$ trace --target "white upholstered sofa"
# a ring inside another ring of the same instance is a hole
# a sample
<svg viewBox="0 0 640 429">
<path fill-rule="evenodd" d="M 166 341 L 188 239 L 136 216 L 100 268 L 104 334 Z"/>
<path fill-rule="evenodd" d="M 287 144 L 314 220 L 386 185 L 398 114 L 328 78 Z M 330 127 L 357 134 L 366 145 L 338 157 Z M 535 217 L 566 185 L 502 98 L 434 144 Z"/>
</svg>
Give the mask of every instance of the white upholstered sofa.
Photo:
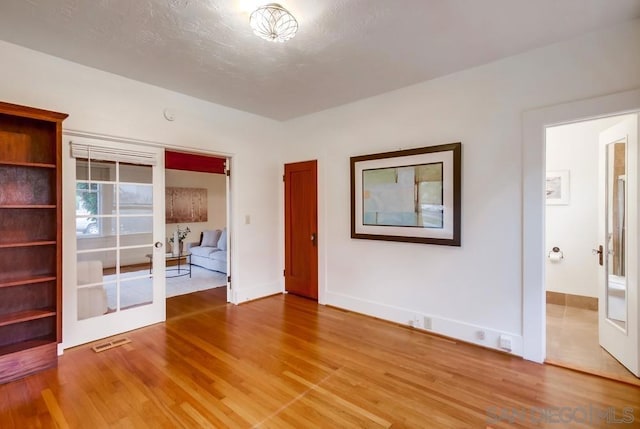
<svg viewBox="0 0 640 429">
<path fill-rule="evenodd" d="M 191 254 L 191 264 L 203 267 L 207 269 L 225 273 L 227 272 L 227 231 L 225 227 L 224 229 L 208 230 L 203 231 L 200 238 L 200 242 L 186 243 L 187 249 Z"/>
</svg>

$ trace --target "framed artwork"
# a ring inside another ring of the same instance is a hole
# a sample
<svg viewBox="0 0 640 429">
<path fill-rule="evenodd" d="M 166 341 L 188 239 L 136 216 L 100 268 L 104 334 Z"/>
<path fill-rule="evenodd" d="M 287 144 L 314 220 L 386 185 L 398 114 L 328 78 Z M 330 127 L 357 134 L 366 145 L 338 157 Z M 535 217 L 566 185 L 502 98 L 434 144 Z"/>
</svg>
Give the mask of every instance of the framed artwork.
<svg viewBox="0 0 640 429">
<path fill-rule="evenodd" d="M 545 192 L 547 205 L 569 205 L 569 170 L 559 170 L 557 171 L 546 171 L 546 177 Z"/>
<path fill-rule="evenodd" d="M 449 144 L 352 157 L 350 161 L 351 183 L 351 238 L 421 243 L 454 246 L 460 246 L 461 192 L 461 143 Z"/>
<path fill-rule="evenodd" d="M 208 217 L 207 193 L 207 189 L 203 188 L 190 188 L 168 187 L 165 190 L 165 214 L 166 218 L 165 222 L 168 224 L 194 222 L 206 222 Z"/>
</svg>

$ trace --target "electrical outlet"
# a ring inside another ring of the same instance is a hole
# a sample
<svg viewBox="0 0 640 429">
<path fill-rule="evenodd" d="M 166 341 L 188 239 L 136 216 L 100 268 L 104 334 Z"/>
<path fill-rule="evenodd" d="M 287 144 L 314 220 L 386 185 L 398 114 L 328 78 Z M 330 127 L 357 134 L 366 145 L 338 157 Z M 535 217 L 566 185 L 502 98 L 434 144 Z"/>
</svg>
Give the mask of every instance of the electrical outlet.
<svg viewBox="0 0 640 429">
<path fill-rule="evenodd" d="M 481 330 L 477 331 L 476 332 L 476 338 L 479 340 L 485 340 L 486 336 L 485 331 Z"/>
<path fill-rule="evenodd" d="M 423 318 L 424 324 L 424 329 L 428 330 L 432 330 L 432 319 L 429 317 L 425 317 Z"/>
<path fill-rule="evenodd" d="M 511 337 L 504 335 L 500 335 L 499 340 L 499 347 L 504 350 L 509 351 L 513 350 L 512 349 L 512 341 Z"/>
</svg>

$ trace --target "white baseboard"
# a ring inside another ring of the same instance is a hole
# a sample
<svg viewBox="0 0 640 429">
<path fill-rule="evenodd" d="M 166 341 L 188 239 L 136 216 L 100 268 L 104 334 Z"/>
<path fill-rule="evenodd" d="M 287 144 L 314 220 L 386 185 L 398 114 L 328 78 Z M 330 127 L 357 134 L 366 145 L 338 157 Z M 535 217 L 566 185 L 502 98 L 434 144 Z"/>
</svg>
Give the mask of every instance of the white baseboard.
<svg viewBox="0 0 640 429">
<path fill-rule="evenodd" d="M 326 299 L 326 304 L 408 326 L 442 335 L 467 342 L 513 354 L 519 356 L 523 356 L 523 340 L 521 335 L 497 330 L 460 321 L 444 318 L 407 309 L 383 304 L 333 292 L 327 291 L 325 295 Z M 506 336 L 511 342 L 511 351 L 500 346 L 500 336 Z M 425 327 L 425 318 L 430 319 L 431 327 Z M 484 336 L 482 340 L 480 332 Z"/>
<path fill-rule="evenodd" d="M 272 295 L 282 293 L 283 291 L 282 285 L 277 281 L 245 288 L 233 289 L 232 292 L 232 301 L 234 304 L 238 304 Z"/>
</svg>

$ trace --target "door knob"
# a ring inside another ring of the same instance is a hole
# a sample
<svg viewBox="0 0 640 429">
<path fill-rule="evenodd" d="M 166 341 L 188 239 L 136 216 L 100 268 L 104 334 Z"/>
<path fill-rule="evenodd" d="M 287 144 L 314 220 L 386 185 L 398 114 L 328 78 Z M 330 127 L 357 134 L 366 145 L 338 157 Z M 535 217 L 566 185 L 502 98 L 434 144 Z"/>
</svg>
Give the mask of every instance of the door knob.
<svg viewBox="0 0 640 429">
<path fill-rule="evenodd" d="M 316 233 L 312 233 L 311 236 L 311 240 L 314 246 L 316 245 Z"/>
<path fill-rule="evenodd" d="M 604 265 L 603 264 L 603 254 L 604 254 L 602 245 L 599 245 L 597 249 L 592 249 L 592 254 L 596 255 L 597 253 L 598 257 L 598 261 L 600 266 Z"/>
<path fill-rule="evenodd" d="M 160 242 L 158 241 L 154 244 L 155 248 L 161 248 L 163 247 L 163 243 Z"/>
</svg>

